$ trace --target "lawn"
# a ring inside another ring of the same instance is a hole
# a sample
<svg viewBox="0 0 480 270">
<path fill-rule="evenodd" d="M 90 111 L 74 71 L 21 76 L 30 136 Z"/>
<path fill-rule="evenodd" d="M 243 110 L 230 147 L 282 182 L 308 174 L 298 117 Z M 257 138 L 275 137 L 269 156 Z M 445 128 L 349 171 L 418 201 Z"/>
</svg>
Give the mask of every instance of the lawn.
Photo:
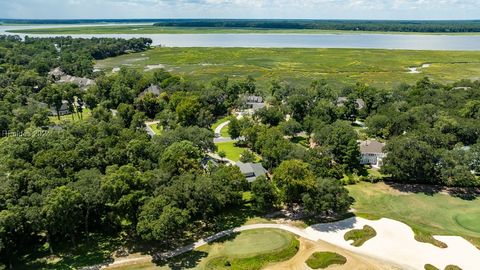
<svg viewBox="0 0 480 270">
<path fill-rule="evenodd" d="M 159 129 L 158 124 L 150 124 L 149 126 L 153 131 L 156 135 L 160 135 L 162 133 L 163 129 L 161 126 Z"/>
<path fill-rule="evenodd" d="M 310 256 L 306 262 L 306 263 L 310 268 L 315 269 L 323 269 L 328 267 L 332 265 L 342 265 L 346 263 L 347 259 L 343 256 L 333 252 L 315 252 Z"/>
<path fill-rule="evenodd" d="M 74 121 L 72 122 L 77 122 L 81 120 L 85 120 L 91 117 L 91 113 L 90 109 L 85 108 L 82 113 L 81 118 L 75 113 L 76 114 L 71 114 L 60 116 L 60 120 L 56 115 L 52 116 L 49 116 L 50 121 L 55 124 L 59 124 L 63 122 L 69 122 Z"/>
<path fill-rule="evenodd" d="M 297 252 L 299 247 L 299 242 L 294 235 L 284 231 L 272 229 L 262 229 L 247 231 L 241 233 L 233 239 L 225 242 L 214 243 L 199 248 L 198 251 L 205 252 L 209 254 L 199 265 L 198 269 L 250 269 L 252 270 L 259 269 L 268 264 L 274 262 L 279 262 L 287 260 L 294 256 Z"/>
<path fill-rule="evenodd" d="M 473 200 L 466 200 L 441 193 L 428 194 L 422 193 L 408 193 L 399 191 L 383 183 L 372 184 L 363 182 L 348 187 L 350 193 L 355 200 L 353 207 L 357 212 L 357 215 L 367 217 L 384 217 L 389 218 L 403 222 L 412 227 L 415 231 L 419 231 L 423 237 L 427 237 L 431 234 L 438 235 L 455 235 L 462 236 L 474 243 L 480 248 L 480 197 Z"/>
<path fill-rule="evenodd" d="M 348 231 L 344 236 L 344 239 L 347 241 L 353 240 L 352 245 L 358 247 L 362 246 L 365 242 L 376 236 L 376 231 L 371 227 L 367 225 L 366 225 L 361 229 L 356 229 Z"/>
<path fill-rule="evenodd" d="M 243 148 L 235 146 L 235 142 L 226 142 L 224 143 L 218 143 L 216 144 L 218 149 L 217 153 L 221 151 L 225 152 L 226 154 L 226 158 L 236 162 L 240 160 L 240 157 L 243 152 L 249 148 Z"/>
<path fill-rule="evenodd" d="M 227 33 L 231 34 L 262 33 L 271 33 L 278 34 L 282 33 L 307 34 L 357 34 L 374 33 L 403 34 L 425 34 L 432 35 L 436 34 L 451 35 L 479 35 L 480 33 L 423 33 L 401 32 L 362 31 L 325 30 L 309 29 L 272 29 L 250 28 L 234 28 L 212 27 L 161 27 L 143 24 L 137 25 L 122 25 L 104 26 L 100 25 L 96 26 L 73 26 L 53 28 L 26 29 L 7 31 L 13 33 L 40 34 L 223 34 Z"/>
<path fill-rule="evenodd" d="M 413 83 L 426 76 L 431 77 L 434 81 L 450 82 L 462 79 L 480 79 L 480 51 L 425 51 L 403 50 L 349 49 L 311 49 L 273 48 L 167 48 L 163 47 L 149 50 L 145 52 L 129 54 L 97 61 L 96 66 L 110 72 L 115 67 L 124 66 L 143 70 L 145 66 L 162 64 L 173 73 L 189 78 L 205 82 L 224 76 L 228 76 L 233 79 L 238 78 L 246 78 L 249 74 L 258 81 L 260 86 L 266 88 L 269 82 L 273 80 L 285 81 L 306 86 L 313 80 L 324 79 L 335 85 L 352 84 L 358 81 L 379 87 L 388 87 L 402 82 Z M 421 69 L 421 74 L 409 74 L 407 68 L 420 66 L 425 63 L 431 63 L 430 67 Z"/>
</svg>

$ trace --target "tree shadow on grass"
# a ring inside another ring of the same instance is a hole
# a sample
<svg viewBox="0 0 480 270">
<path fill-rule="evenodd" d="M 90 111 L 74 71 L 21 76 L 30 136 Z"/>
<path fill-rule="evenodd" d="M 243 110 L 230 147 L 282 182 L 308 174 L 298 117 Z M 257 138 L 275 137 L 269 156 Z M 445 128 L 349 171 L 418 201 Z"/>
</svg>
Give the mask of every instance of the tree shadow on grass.
<svg viewBox="0 0 480 270">
<path fill-rule="evenodd" d="M 77 246 L 73 247 L 71 243 L 67 242 L 54 244 L 54 253 L 52 256 L 49 251 L 44 245 L 33 247 L 35 250 L 31 252 L 27 255 L 22 257 L 20 262 L 15 262 L 14 269 L 72 269 L 72 267 L 76 269 L 96 269 L 113 262 L 111 255 L 115 249 L 122 245 L 122 241 L 119 237 L 111 236 L 106 236 L 98 234 L 91 234 L 89 240 L 85 239 L 77 243 Z"/>
<path fill-rule="evenodd" d="M 168 266 L 172 270 L 177 270 L 195 268 L 200 263 L 202 259 L 208 256 L 207 252 L 194 250 L 187 253 L 171 258 L 167 260 L 163 260 L 159 258 L 154 258 L 153 262 L 158 266 Z"/>
<path fill-rule="evenodd" d="M 421 184 L 411 184 L 391 182 L 384 182 L 389 186 L 394 189 L 402 192 L 419 194 L 419 193 L 431 196 L 442 192 L 461 199 L 466 200 L 474 200 L 480 196 L 480 188 L 476 187 L 448 187 L 435 185 Z"/>
</svg>

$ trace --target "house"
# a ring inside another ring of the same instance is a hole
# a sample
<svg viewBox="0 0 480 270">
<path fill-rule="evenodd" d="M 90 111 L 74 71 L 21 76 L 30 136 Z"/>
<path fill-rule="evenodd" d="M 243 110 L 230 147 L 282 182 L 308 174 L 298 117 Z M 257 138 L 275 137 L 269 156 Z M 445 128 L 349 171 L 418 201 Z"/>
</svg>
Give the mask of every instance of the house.
<svg viewBox="0 0 480 270">
<path fill-rule="evenodd" d="M 385 158 L 386 154 L 384 151 L 385 144 L 377 141 L 375 140 L 368 140 L 364 141 L 360 141 L 360 148 L 361 156 L 360 163 L 363 165 L 371 165 L 374 167 L 378 168 L 382 166 L 383 164 L 383 158 Z"/>
<path fill-rule="evenodd" d="M 58 112 L 58 113 L 60 116 L 67 115 L 71 113 L 69 109 L 68 102 L 66 100 L 62 100 L 62 104 Z M 56 116 L 57 116 L 57 111 L 55 107 L 53 106 L 51 106 L 50 109 L 50 114 Z"/>
<path fill-rule="evenodd" d="M 161 92 L 161 90 L 159 86 L 155 85 L 152 84 L 145 90 L 138 95 L 139 99 L 140 98 L 144 97 L 147 93 L 151 93 L 155 96 L 159 96 Z"/>
<path fill-rule="evenodd" d="M 49 72 L 48 71 L 48 75 L 54 79 L 55 80 L 60 80 L 61 77 L 65 75 L 67 75 L 60 69 L 62 68 L 58 67 L 54 69 Z"/>
<path fill-rule="evenodd" d="M 237 161 L 236 166 L 240 168 L 240 170 L 245 177 L 246 177 L 248 182 L 252 182 L 257 179 L 256 178 L 260 176 L 264 176 L 267 174 L 267 170 L 263 167 L 261 163 L 248 163 L 238 162 Z"/>
<path fill-rule="evenodd" d="M 60 79 L 55 83 L 71 83 L 77 85 L 82 91 L 86 91 L 89 87 L 95 84 L 95 81 L 91 79 L 83 77 L 79 77 L 68 75 L 64 75 L 60 77 Z"/>
<path fill-rule="evenodd" d="M 337 107 L 341 107 L 346 105 L 345 104 L 348 100 L 348 98 L 346 97 L 338 97 L 337 101 L 336 102 Z M 355 100 L 357 109 L 360 110 L 364 108 L 365 108 L 365 103 L 363 99 L 357 99 Z"/>
<path fill-rule="evenodd" d="M 251 96 L 246 96 L 244 100 L 246 108 L 252 113 L 254 113 L 260 109 L 264 108 L 266 105 L 262 97 L 253 95 Z"/>
</svg>

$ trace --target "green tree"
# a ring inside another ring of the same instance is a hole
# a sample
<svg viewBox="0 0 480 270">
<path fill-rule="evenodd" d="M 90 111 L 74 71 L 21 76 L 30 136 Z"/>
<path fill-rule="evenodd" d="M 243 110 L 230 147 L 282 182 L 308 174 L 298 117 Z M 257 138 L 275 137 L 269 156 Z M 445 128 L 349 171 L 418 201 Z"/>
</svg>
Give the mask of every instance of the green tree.
<svg viewBox="0 0 480 270">
<path fill-rule="evenodd" d="M 233 118 L 230 122 L 228 126 L 228 132 L 230 136 L 232 139 L 236 139 L 240 137 L 242 129 L 240 121 L 235 118 Z"/>
<path fill-rule="evenodd" d="M 283 200 L 288 203 L 292 203 L 301 202 L 301 198 L 302 194 L 308 190 L 313 186 L 315 182 L 315 178 L 312 171 L 310 169 L 309 164 L 303 162 L 299 160 L 288 160 L 283 162 L 282 162 L 278 168 L 274 170 L 273 176 L 272 180 L 279 189 L 282 195 Z"/>
<path fill-rule="evenodd" d="M 381 169 L 381 172 L 385 174 L 391 174 L 394 180 L 409 182 L 438 183 L 439 179 L 436 173 L 435 166 L 439 158 L 434 149 L 426 143 L 415 138 L 406 136 L 402 136 L 389 141 L 386 146 L 387 157 L 384 160 L 384 164 Z"/>
<path fill-rule="evenodd" d="M 166 171 L 174 175 L 182 174 L 188 172 L 198 170 L 200 167 L 200 161 L 202 154 L 199 148 L 195 146 L 192 142 L 188 141 L 183 141 L 179 142 L 176 142 L 169 146 L 162 155 L 160 162 L 160 166 Z"/>
<path fill-rule="evenodd" d="M 321 215 L 344 214 L 349 210 L 354 200 L 349 195 L 348 190 L 344 188 L 338 180 L 332 179 L 323 179 L 321 178 L 316 180 L 314 185 L 301 197 L 306 211 L 313 215 Z"/>
<path fill-rule="evenodd" d="M 74 246 L 75 244 L 75 234 L 79 225 L 78 221 L 81 217 L 81 213 L 80 209 L 81 203 L 81 194 L 77 191 L 65 186 L 61 186 L 52 190 L 47 196 L 42 210 L 46 224 L 48 241 L 51 246 L 52 242 L 52 237 L 57 237 L 61 239 L 66 236 L 69 236 Z"/>
<path fill-rule="evenodd" d="M 252 192 L 252 199 L 254 203 L 255 207 L 261 210 L 269 210 L 279 205 L 280 200 L 279 199 L 279 193 L 277 189 L 272 181 L 267 179 L 264 175 L 256 179 L 252 184 L 251 188 Z"/>
<path fill-rule="evenodd" d="M 178 121 L 181 125 L 186 126 L 191 126 L 196 124 L 201 109 L 201 105 L 197 97 L 193 96 L 191 96 L 183 99 L 177 106 L 175 110 L 177 115 Z"/>
<path fill-rule="evenodd" d="M 187 210 L 183 210 L 177 207 L 173 204 L 168 204 L 168 199 L 161 195 L 150 200 L 143 206 L 139 215 L 139 221 L 137 225 L 137 232 L 143 239 L 160 241 L 164 243 L 175 243 L 178 238 L 189 224 L 189 214 Z"/>
</svg>

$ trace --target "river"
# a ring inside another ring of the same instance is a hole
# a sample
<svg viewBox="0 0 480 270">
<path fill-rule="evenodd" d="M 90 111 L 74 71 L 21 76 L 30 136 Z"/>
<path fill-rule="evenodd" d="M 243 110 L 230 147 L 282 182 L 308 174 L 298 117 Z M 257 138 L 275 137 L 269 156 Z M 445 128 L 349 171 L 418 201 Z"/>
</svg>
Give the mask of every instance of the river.
<svg viewBox="0 0 480 270">
<path fill-rule="evenodd" d="M 28 36 L 37 37 L 62 36 L 69 36 L 83 38 L 99 37 L 120 38 L 126 38 L 147 37 L 152 39 L 155 46 L 180 47 L 241 47 L 264 48 L 353 48 L 376 49 L 395 49 L 418 50 L 470 50 L 468 51 L 480 50 L 480 35 L 436 35 L 414 34 L 365 34 L 360 34 L 104 34 L 72 35 L 28 34 Z M 32 28 L 65 27 L 61 25 L 50 26 L 42 25 L 37 25 L 33 26 L 0 26 L 0 34 L 7 34 L 7 30 Z M 23 37 L 26 34 L 17 34 Z"/>
</svg>

